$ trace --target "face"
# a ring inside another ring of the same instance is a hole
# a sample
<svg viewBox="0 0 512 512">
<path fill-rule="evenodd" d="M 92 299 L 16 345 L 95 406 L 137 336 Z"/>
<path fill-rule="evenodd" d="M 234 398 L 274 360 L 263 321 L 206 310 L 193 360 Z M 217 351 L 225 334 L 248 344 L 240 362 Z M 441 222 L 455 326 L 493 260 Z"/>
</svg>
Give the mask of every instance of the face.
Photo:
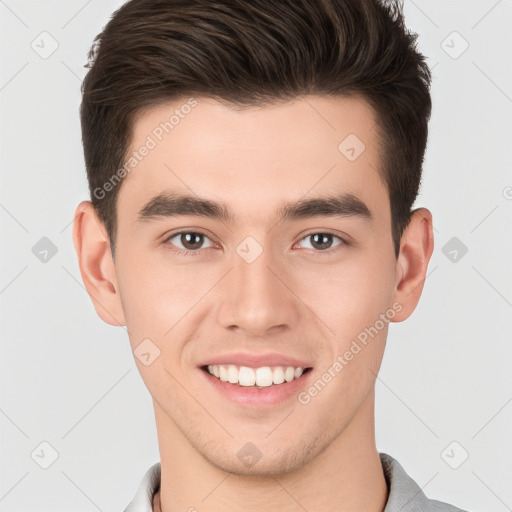
<svg viewBox="0 0 512 512">
<path fill-rule="evenodd" d="M 395 321 L 401 306 L 394 301 L 398 275 L 392 240 L 389 195 L 379 172 L 376 120 L 370 107 L 361 99 L 310 96 L 290 102 L 240 111 L 212 99 L 198 98 L 188 109 L 186 100 L 153 107 L 135 121 L 131 150 L 149 148 L 120 185 L 117 207 L 118 229 L 116 243 L 115 282 L 133 351 L 149 354 L 135 361 L 154 401 L 159 437 L 183 438 L 210 463 L 229 472 L 251 475 L 276 475 L 301 468 L 350 430 L 350 424 L 369 420 L 374 383 L 382 358 L 389 321 Z M 206 365 L 221 377 L 256 384 L 246 386 L 223 381 L 205 370 Z M 178 110 L 171 129 L 164 124 Z M 246 463 L 252 456 L 260 459 L 257 464 Z"/>
</svg>

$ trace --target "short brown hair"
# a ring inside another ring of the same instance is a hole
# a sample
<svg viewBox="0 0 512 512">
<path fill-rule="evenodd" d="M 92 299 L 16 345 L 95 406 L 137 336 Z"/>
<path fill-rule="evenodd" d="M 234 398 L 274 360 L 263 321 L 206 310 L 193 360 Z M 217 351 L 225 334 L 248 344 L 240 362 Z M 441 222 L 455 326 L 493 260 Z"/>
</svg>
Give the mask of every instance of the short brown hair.
<svg viewBox="0 0 512 512">
<path fill-rule="evenodd" d="M 376 113 L 381 159 L 381 173 L 389 191 L 394 249 L 398 257 L 401 236 L 410 219 L 411 209 L 419 189 L 431 110 L 430 84 L 431 74 L 424 57 L 416 48 L 417 34 L 406 30 L 401 6 L 398 1 L 362 0 L 130 0 L 118 9 L 100 34 L 96 36 L 88 55 L 90 68 L 82 84 L 81 122 L 84 153 L 91 200 L 108 233 L 114 256 L 116 232 L 116 200 L 120 185 L 100 198 L 96 192 L 123 166 L 130 144 L 135 116 L 146 108 L 186 96 L 207 96 L 239 106 L 260 106 L 306 94 L 345 96 L 356 95 L 366 100 Z"/>
</svg>

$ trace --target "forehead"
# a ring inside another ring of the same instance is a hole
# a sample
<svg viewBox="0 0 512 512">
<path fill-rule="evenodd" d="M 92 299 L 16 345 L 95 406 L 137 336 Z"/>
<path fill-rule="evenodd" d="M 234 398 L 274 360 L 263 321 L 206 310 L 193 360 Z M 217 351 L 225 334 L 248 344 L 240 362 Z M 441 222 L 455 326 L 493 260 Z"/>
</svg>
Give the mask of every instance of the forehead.
<svg viewBox="0 0 512 512">
<path fill-rule="evenodd" d="M 373 203 L 373 209 L 384 209 L 376 215 L 387 214 L 387 188 L 381 178 L 376 117 L 367 102 L 359 98 L 304 96 L 291 101 L 276 103 L 262 107 L 240 108 L 208 98 L 185 98 L 153 107 L 142 112 L 134 122 L 131 145 L 127 156 L 131 161 L 118 201 L 129 207 L 140 206 L 150 198 L 166 191 L 191 194 L 230 203 L 238 218 L 264 216 L 275 205 L 309 195 L 349 193 L 366 198 L 365 203 Z"/>
</svg>

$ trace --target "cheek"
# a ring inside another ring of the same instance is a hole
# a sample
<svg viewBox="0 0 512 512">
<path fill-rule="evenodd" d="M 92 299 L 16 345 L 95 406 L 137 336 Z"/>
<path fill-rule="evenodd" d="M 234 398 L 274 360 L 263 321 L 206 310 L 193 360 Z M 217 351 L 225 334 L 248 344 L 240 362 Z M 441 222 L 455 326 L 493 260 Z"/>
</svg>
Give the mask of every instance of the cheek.
<svg viewBox="0 0 512 512">
<path fill-rule="evenodd" d="M 208 294 L 226 271 L 224 267 L 207 263 L 175 264 L 163 252 L 156 258 L 132 253 L 129 258 L 119 259 L 116 269 L 120 286 L 120 293 L 131 344 L 133 350 L 144 338 L 149 338 L 157 344 L 168 365 L 187 344 L 188 336 L 205 318 L 211 311 L 211 298 Z"/>
<path fill-rule="evenodd" d="M 303 265 L 294 269 L 294 280 L 296 284 L 297 295 L 335 332 L 340 341 L 345 340 L 355 335 L 362 329 L 374 323 L 381 313 L 385 312 L 391 305 L 393 279 L 391 275 L 394 270 L 392 262 L 372 255 L 360 254 L 333 265 Z"/>
<path fill-rule="evenodd" d="M 132 258 L 119 261 L 117 271 L 123 308 L 130 333 L 138 336 L 149 337 L 150 333 L 156 337 L 162 337 L 196 302 L 203 295 L 209 281 L 199 272 L 191 272 L 192 267 L 182 267 L 141 259 L 137 261 L 135 254 Z"/>
</svg>

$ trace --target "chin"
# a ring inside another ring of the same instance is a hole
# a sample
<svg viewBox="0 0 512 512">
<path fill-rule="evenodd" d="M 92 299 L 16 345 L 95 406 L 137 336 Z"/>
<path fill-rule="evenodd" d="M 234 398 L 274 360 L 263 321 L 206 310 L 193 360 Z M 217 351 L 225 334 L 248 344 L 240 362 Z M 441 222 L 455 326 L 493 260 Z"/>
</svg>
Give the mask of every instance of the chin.
<svg viewBox="0 0 512 512">
<path fill-rule="evenodd" d="M 232 442 L 233 446 L 221 446 L 216 442 L 214 451 L 196 447 L 203 457 L 213 466 L 230 474 L 239 476 L 262 477 L 278 477 L 301 469 L 318 455 L 328 444 L 328 440 L 321 444 L 317 438 L 314 442 L 300 443 L 291 436 L 287 436 L 290 441 L 289 446 L 284 446 L 276 437 L 275 444 L 268 438 L 262 439 L 261 443 L 248 441 L 244 443 L 239 441 Z"/>
</svg>

